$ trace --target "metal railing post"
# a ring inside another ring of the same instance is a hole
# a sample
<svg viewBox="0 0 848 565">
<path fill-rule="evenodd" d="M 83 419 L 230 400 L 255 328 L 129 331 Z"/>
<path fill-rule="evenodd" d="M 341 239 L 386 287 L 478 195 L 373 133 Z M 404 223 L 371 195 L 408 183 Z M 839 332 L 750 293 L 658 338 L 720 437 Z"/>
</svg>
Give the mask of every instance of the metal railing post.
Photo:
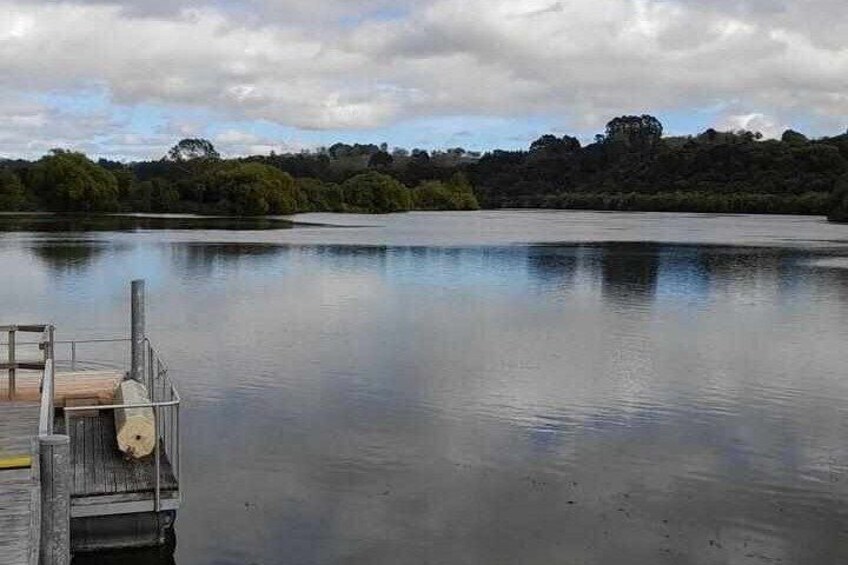
<svg viewBox="0 0 848 565">
<path fill-rule="evenodd" d="M 161 499 L 160 486 L 160 467 L 161 463 L 159 431 L 159 423 L 160 415 L 159 406 L 154 403 L 153 410 L 154 417 L 155 439 L 154 456 L 155 478 L 154 511 L 159 512 L 160 510 Z"/>
<path fill-rule="evenodd" d="M 180 428 L 179 424 L 180 416 L 180 405 L 176 404 L 174 408 L 176 433 L 174 439 L 174 452 L 173 456 L 175 460 L 175 477 L 179 482 L 180 474 L 181 459 L 180 450 Z"/>
<path fill-rule="evenodd" d="M 76 342 L 72 340 L 71 345 L 71 369 L 73 372 L 76 368 Z"/>
<path fill-rule="evenodd" d="M 147 363 L 148 385 L 148 393 L 151 399 L 151 400 L 155 400 L 154 389 L 154 352 L 152 346 L 148 340 L 147 345 Z"/>
</svg>

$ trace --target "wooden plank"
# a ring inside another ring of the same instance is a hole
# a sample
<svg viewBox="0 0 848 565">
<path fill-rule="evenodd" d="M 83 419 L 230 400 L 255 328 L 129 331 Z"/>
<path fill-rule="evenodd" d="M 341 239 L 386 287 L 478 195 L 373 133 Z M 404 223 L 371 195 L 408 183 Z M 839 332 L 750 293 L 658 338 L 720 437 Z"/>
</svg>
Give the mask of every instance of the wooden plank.
<svg viewBox="0 0 848 565">
<path fill-rule="evenodd" d="M 32 511 L 30 520 L 29 537 L 29 546 L 28 565 L 39 565 L 40 561 L 40 548 L 41 516 L 42 512 L 41 501 L 41 489 L 39 485 L 33 485 L 31 493 L 31 505 Z M 38 458 L 37 452 L 33 457 Z"/>
<path fill-rule="evenodd" d="M 2 466 L 7 468 L 0 470 L 0 485 L 7 484 L 24 484 L 31 483 L 32 451 L 32 438 L 38 434 L 38 403 L 2 402 L 0 406 L 0 461 L 5 462 Z M 29 469 L 21 465 L 27 457 L 30 461 Z"/>
<path fill-rule="evenodd" d="M 41 468 L 40 457 L 40 444 L 38 438 L 32 438 L 32 465 L 30 471 L 31 484 L 33 485 L 31 501 L 33 511 L 30 522 L 29 565 L 39 565 L 40 561 L 40 541 L 42 510 L 41 500 L 40 473 Z"/>
<path fill-rule="evenodd" d="M 0 562 L 4 564 L 19 565 L 37 565 L 40 525 L 40 491 L 38 481 L 38 462 L 32 463 L 33 456 L 37 457 L 37 450 L 34 446 L 32 438 L 37 431 L 37 416 L 33 416 L 33 410 L 38 411 L 35 405 L 25 406 L 5 403 L 0 410 L 0 420 L 2 420 L 2 435 L 0 435 L 0 444 L 6 449 L 12 446 L 16 449 L 21 449 L 21 443 L 17 438 L 13 443 L 7 433 L 30 433 L 28 453 L 31 465 L 23 469 L 10 469 L 0 470 Z"/>
<path fill-rule="evenodd" d="M 73 493 L 81 492 L 85 492 L 85 457 L 84 440 L 85 442 L 84 418 L 71 418 L 70 425 L 73 430 L 72 435 L 72 449 L 73 485 Z"/>
<path fill-rule="evenodd" d="M 70 438 L 66 435 L 51 434 L 39 436 L 39 448 L 42 467 L 48 470 L 41 475 L 42 483 L 41 487 L 42 505 L 41 559 L 43 563 L 50 565 L 62 565 L 70 562 L 70 525 L 68 514 L 71 493 L 70 476 Z"/>
<path fill-rule="evenodd" d="M 72 431 L 71 436 L 71 457 L 74 476 L 74 484 L 73 496 L 78 497 L 96 496 L 111 493 L 136 493 L 153 492 L 155 487 L 154 462 L 152 456 L 137 460 L 128 460 L 117 450 L 114 426 L 108 411 L 102 411 L 99 417 L 74 417 L 70 419 Z M 177 484 L 170 461 L 163 449 L 161 460 L 161 487 L 163 491 L 177 489 Z"/>
<path fill-rule="evenodd" d="M 129 476 L 123 470 L 124 461 L 123 456 L 118 449 L 117 444 L 115 427 L 113 417 L 113 411 L 109 411 L 102 414 L 104 421 L 101 429 L 105 436 L 104 447 L 104 451 L 108 458 L 108 463 L 114 478 L 115 487 L 114 493 L 127 492 L 135 490 Z"/>
<path fill-rule="evenodd" d="M 46 325 L 34 325 L 30 324 L 28 325 L 10 325 L 0 326 L 0 332 L 4 332 L 13 331 L 25 333 L 43 333 L 48 326 Z"/>
<path fill-rule="evenodd" d="M 55 372 L 55 386 L 54 397 L 56 406 L 64 406 L 66 398 L 97 398 L 100 404 L 110 404 L 114 399 L 114 390 L 124 377 L 123 373 L 119 371 L 84 371 L 80 372 Z M 15 400 L 24 402 L 41 401 L 41 371 L 25 373 L 18 373 L 16 383 Z M 0 379 L 0 403 L 8 396 L 8 386 L 7 379 Z"/>
<path fill-rule="evenodd" d="M 32 541 L 33 514 L 38 510 L 34 505 L 34 490 L 38 489 L 37 485 L 11 485 L 3 484 L 0 478 L 0 555 L 4 564 L 15 565 L 31 565 L 31 547 L 34 542 L 37 546 L 38 540 Z"/>
<path fill-rule="evenodd" d="M 112 446 L 108 432 L 111 423 L 108 419 L 104 418 L 100 420 L 100 442 L 102 447 L 103 455 L 101 459 L 103 467 L 102 471 L 104 479 L 104 491 L 108 493 L 115 493 L 117 489 L 115 473 L 114 462 L 112 455 Z"/>
<path fill-rule="evenodd" d="M 140 512 L 154 512 L 154 502 L 151 494 L 148 498 L 134 501 L 125 501 L 113 500 L 108 502 L 102 503 L 95 502 L 87 505 L 80 505 L 78 500 L 71 504 L 71 518 L 83 517 L 104 516 L 123 514 L 128 514 Z M 178 510 L 180 505 L 180 500 L 176 497 L 170 497 L 161 499 L 160 509 L 163 511 L 174 510 Z"/>
<path fill-rule="evenodd" d="M 14 363 L 4 362 L 0 362 L 0 371 L 7 371 L 10 369 L 15 368 L 23 370 L 39 370 L 43 369 L 45 365 L 43 361 L 18 361 Z"/>
<path fill-rule="evenodd" d="M 95 486 L 94 491 L 99 494 L 108 494 L 111 490 L 107 480 L 105 471 L 107 456 L 106 446 L 103 443 L 102 425 L 103 421 L 100 417 L 90 418 L 92 427 L 92 437 L 95 448 L 94 450 L 93 473 L 95 477 Z"/>
<path fill-rule="evenodd" d="M 84 462 L 83 466 L 85 489 L 86 494 L 94 492 L 94 476 L 93 469 L 94 453 L 90 422 L 94 419 L 82 417 L 78 419 L 83 422 L 84 432 Z"/>
</svg>

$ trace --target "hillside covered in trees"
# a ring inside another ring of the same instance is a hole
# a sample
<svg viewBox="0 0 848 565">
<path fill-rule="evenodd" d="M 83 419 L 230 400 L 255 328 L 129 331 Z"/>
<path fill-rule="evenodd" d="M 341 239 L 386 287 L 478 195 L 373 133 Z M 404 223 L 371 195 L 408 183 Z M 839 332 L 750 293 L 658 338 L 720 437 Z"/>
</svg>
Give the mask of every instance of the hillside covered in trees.
<svg viewBox="0 0 848 565">
<path fill-rule="evenodd" d="M 590 145 L 583 146 L 575 137 L 544 135 L 520 152 L 496 150 L 481 155 L 458 148 L 441 151 L 409 150 L 369 144 L 338 144 L 312 151 L 223 159 L 207 139 L 183 139 L 160 160 L 125 163 L 103 160 L 95 163 L 79 153 L 56 149 L 38 161 L 0 160 L 0 211 L 47 210 L 67 212 L 190 212 L 244 215 L 287 214 L 316 211 L 379 213 L 412 210 L 460 210 L 511 207 L 628 210 L 821 214 L 838 221 L 848 220 L 848 133 L 814 140 L 788 129 L 779 140 L 764 140 L 758 133 L 746 131 L 722 132 L 711 130 L 687 137 L 663 137 L 663 125 L 653 116 L 615 117 Z"/>
</svg>

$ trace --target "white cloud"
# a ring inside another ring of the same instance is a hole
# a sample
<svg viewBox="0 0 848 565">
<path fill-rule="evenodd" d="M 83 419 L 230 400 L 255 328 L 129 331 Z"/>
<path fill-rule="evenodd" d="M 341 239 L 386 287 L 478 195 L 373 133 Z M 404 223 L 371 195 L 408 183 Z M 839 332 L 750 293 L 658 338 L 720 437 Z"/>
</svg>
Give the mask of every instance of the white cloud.
<svg viewBox="0 0 848 565">
<path fill-rule="evenodd" d="M 790 127 L 779 122 L 774 118 L 761 113 L 750 113 L 748 114 L 730 115 L 719 122 L 718 129 L 723 131 L 730 130 L 745 130 L 762 133 L 765 138 L 779 138 L 784 131 Z"/>
<path fill-rule="evenodd" d="M 273 151 L 277 153 L 296 152 L 306 147 L 301 144 L 283 142 L 236 129 L 228 129 L 215 135 L 212 140 L 217 149 L 225 155 L 233 156 L 254 155 L 267 155 Z"/>
<path fill-rule="evenodd" d="M 263 120 L 296 128 L 333 130 L 371 128 L 422 117 L 461 115 L 512 117 L 547 115 L 578 130 L 599 130 L 610 116 L 631 112 L 678 112 L 709 107 L 726 107 L 723 116 L 770 115 L 771 128 L 800 116 L 830 132 L 842 131 L 848 111 L 848 49 L 843 48 L 848 24 L 843 0 L 719 0 L 707 4 L 690 0 L 424 0 L 413 2 L 318 0 L 234 0 L 216 3 L 147 1 L 0 1 L 0 66 L 5 88 L 21 97 L 48 91 L 68 91 L 94 87 L 104 89 L 114 104 L 156 104 L 179 114 L 179 108 L 201 109 L 228 120 Z M 97 135 L 92 128 L 66 116 L 63 127 L 53 119 L 27 131 L 44 142 Z M 22 127 L 5 120 L 0 126 L 0 139 L 7 139 Z M 7 142 L 0 142 L 0 152 L 16 150 Z M 79 127 L 79 135 L 60 131 Z"/>
</svg>

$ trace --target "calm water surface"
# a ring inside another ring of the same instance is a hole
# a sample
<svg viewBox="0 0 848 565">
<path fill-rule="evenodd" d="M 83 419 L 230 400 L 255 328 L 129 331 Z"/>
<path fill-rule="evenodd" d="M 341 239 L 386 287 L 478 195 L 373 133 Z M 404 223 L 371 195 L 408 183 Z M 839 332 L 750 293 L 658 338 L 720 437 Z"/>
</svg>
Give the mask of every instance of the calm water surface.
<svg viewBox="0 0 848 565">
<path fill-rule="evenodd" d="M 126 333 L 128 281 L 139 276 L 148 279 L 148 327 L 184 393 L 184 507 L 177 516 L 177 564 L 303 564 L 838 564 L 848 562 L 848 231 L 817 218 L 504 211 L 380 216 L 307 215 L 294 218 L 312 224 L 199 222 L 182 218 L 86 225 L 0 218 L 0 320 L 55 322 L 62 336 L 100 337 Z M 171 563 L 150 553 L 82 560 L 78 563 Z"/>
</svg>

